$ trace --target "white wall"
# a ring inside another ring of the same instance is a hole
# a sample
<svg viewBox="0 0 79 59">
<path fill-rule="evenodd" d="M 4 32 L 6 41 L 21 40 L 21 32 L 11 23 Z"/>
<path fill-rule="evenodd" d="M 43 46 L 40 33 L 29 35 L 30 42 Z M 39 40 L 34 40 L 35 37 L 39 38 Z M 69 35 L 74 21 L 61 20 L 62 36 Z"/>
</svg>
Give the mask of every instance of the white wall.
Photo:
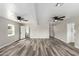
<svg viewBox="0 0 79 59">
<path fill-rule="evenodd" d="M 75 38 L 75 47 L 78 48 L 79 48 L 79 17 L 78 17 L 74 20 L 75 24 L 75 31 L 76 29 Z"/>
<path fill-rule="evenodd" d="M 19 31 L 18 32 L 19 28 L 18 30 L 18 24 L 17 23 L 7 19 L 2 17 L 0 17 L 0 48 L 9 44 L 17 40 L 18 40 L 19 36 L 18 37 Z M 9 23 L 14 24 L 15 28 L 15 35 L 10 37 L 8 37 L 8 23 L 11 24 Z"/>
<path fill-rule="evenodd" d="M 66 3 L 63 6 L 60 7 L 57 7 L 55 6 L 56 5 L 56 3 L 40 3 L 35 5 L 37 5 L 37 15 L 38 17 L 37 18 L 39 21 L 40 26 L 44 26 L 44 27 L 47 27 L 48 30 L 48 21 L 50 19 L 50 17 L 54 17 L 54 16 L 66 16 L 65 21 L 63 21 L 59 23 L 55 26 L 55 33 L 56 33 L 55 35 L 56 35 L 56 38 L 63 40 L 64 41 L 67 42 L 67 23 L 69 23 L 69 22 L 74 22 L 75 21 L 75 23 L 78 23 L 79 21 L 78 21 L 78 17 L 79 17 L 79 7 L 78 6 L 79 6 L 79 4 L 78 3 Z M 78 40 L 78 39 L 75 39 L 75 40 Z M 78 44 L 78 41 L 76 43 Z M 75 20 L 77 20 L 76 22 Z M 76 36 L 79 37 L 79 36 Z M 77 35 L 79 35 L 77 34 Z M 78 27 L 78 26 L 77 26 Z M 78 31 L 77 31 L 78 32 Z"/>
<path fill-rule="evenodd" d="M 8 26 L 7 22 L 5 21 L 6 20 L 0 17 L 0 47 L 4 45 L 4 43 L 5 45 L 7 41 L 8 43 L 8 38 L 7 33 L 8 35 L 7 27 L 8 29 L 7 25 Z"/>
<path fill-rule="evenodd" d="M 7 23 L 10 24 L 14 25 L 15 31 L 15 35 L 13 36 L 9 36 L 8 39 L 10 43 L 15 41 L 18 40 L 19 40 L 19 24 L 16 22 L 9 20 L 7 20 Z"/>
<path fill-rule="evenodd" d="M 35 26 L 34 26 L 30 28 L 31 32 L 30 30 L 31 33 L 30 34 L 31 38 L 49 38 L 49 30 L 46 28 L 39 25 Z"/>
<path fill-rule="evenodd" d="M 63 21 L 56 25 L 54 31 L 55 29 L 55 37 L 65 42 L 67 42 L 67 21 L 65 21 L 67 20 Z"/>
</svg>

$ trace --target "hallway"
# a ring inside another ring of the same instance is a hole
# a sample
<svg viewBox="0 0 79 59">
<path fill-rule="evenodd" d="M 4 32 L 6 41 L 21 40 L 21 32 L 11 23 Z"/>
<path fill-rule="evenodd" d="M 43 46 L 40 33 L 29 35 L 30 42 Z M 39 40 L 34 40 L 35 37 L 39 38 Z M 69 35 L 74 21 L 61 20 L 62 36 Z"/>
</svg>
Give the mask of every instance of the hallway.
<svg viewBox="0 0 79 59">
<path fill-rule="evenodd" d="M 18 41 L 15 42 L 10 45 L 5 47 L 1 49 L 0 50 L 0 56 L 78 56 L 79 54 L 79 49 L 78 49 L 67 44 L 63 42 L 58 39 L 54 38 L 56 39 L 51 38 L 49 39 L 43 39 L 39 38 L 37 39 L 25 39 Z"/>
</svg>

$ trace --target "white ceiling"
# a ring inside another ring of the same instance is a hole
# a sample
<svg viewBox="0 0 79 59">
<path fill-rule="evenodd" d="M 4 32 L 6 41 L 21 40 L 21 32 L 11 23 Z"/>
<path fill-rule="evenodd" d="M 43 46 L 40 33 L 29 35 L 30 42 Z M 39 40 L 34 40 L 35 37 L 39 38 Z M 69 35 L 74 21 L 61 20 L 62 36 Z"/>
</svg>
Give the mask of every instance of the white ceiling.
<svg viewBox="0 0 79 59">
<path fill-rule="evenodd" d="M 51 17 L 56 16 L 54 15 L 62 16 L 66 16 L 66 19 L 71 19 L 71 20 L 79 17 L 79 4 L 77 3 L 66 3 L 62 5 L 64 6 L 58 7 L 54 6 L 57 4 L 55 3 L 0 3 L 0 16 L 2 16 L 8 18 L 12 20 L 16 20 L 16 16 L 19 15 L 25 18 L 26 19 L 30 20 L 31 23 L 36 24 L 45 25 L 43 26 L 47 25 L 46 26 L 48 25 L 48 21 L 50 18 Z"/>
</svg>

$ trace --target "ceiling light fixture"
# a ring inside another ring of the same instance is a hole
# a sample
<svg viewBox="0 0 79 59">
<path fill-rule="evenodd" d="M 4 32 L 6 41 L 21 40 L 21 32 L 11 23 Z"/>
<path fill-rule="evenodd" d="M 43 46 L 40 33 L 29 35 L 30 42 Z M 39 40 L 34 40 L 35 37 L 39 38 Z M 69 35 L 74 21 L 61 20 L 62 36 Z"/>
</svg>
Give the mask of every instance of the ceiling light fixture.
<svg viewBox="0 0 79 59">
<path fill-rule="evenodd" d="M 58 7 L 63 5 L 63 3 L 56 3 L 56 7 L 57 5 Z"/>
</svg>

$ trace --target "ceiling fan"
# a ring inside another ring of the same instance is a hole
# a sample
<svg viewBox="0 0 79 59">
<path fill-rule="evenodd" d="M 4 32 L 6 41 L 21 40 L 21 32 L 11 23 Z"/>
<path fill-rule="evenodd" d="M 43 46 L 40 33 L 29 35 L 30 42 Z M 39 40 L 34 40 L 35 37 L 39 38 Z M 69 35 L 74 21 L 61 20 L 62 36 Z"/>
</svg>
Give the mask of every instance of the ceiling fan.
<svg viewBox="0 0 79 59">
<path fill-rule="evenodd" d="M 29 20 L 24 20 L 24 18 L 20 16 L 17 16 L 17 20 L 22 21 L 27 21 Z"/>
<path fill-rule="evenodd" d="M 22 21 L 26 21 L 27 22 L 28 21 L 26 16 L 28 15 L 26 14 L 22 13 L 24 14 L 21 13 L 13 12 L 15 16 L 15 18 L 21 22 Z"/>
<path fill-rule="evenodd" d="M 60 17 L 58 16 L 54 16 L 56 17 L 51 17 L 55 20 L 53 21 L 57 20 L 55 21 L 60 21 L 64 20 L 65 16 Z"/>
</svg>

